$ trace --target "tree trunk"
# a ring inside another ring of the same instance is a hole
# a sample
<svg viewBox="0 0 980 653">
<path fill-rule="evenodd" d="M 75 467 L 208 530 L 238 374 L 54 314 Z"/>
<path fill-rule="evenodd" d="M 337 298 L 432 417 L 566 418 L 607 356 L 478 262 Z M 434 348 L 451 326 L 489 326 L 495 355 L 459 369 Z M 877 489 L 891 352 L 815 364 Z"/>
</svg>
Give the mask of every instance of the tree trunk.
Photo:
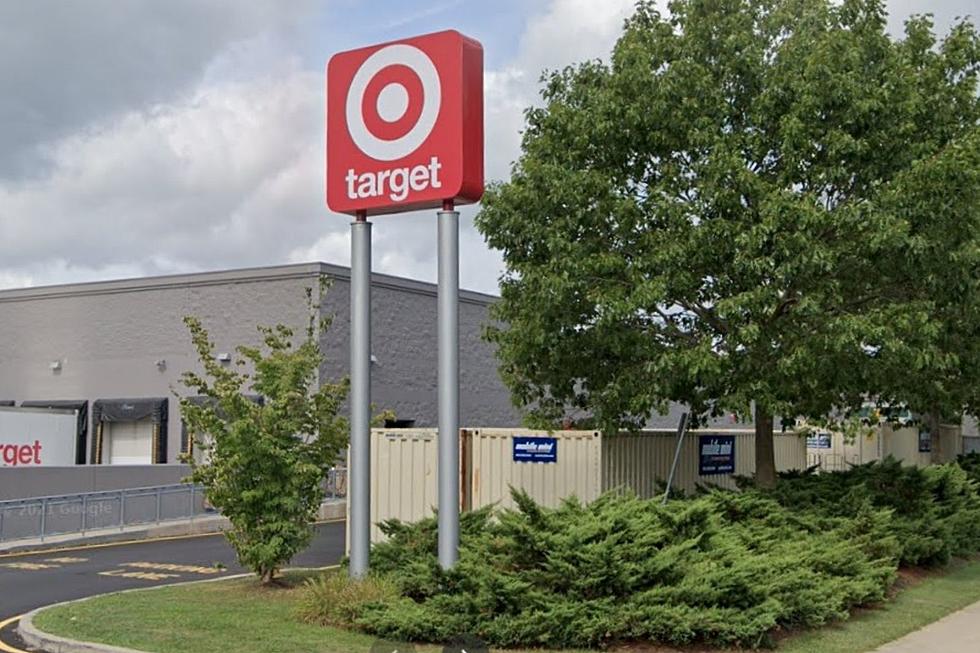
<svg viewBox="0 0 980 653">
<path fill-rule="evenodd" d="M 927 419 L 927 425 L 930 430 L 931 440 L 931 445 L 930 460 L 932 464 L 939 464 L 943 463 L 943 453 L 941 450 L 941 443 L 940 430 L 941 418 L 938 410 L 932 410 Z"/>
<path fill-rule="evenodd" d="M 775 487 L 777 478 L 775 464 L 773 425 L 773 416 L 763 410 L 756 404 L 754 420 L 755 426 L 755 462 L 756 472 L 755 479 L 758 487 L 768 489 Z"/>
</svg>

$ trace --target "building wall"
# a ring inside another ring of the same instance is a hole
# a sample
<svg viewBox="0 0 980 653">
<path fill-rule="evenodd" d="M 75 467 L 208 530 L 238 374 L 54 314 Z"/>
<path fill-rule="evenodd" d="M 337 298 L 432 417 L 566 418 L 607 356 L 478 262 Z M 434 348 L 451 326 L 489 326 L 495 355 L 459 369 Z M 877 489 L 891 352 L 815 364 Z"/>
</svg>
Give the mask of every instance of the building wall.
<svg viewBox="0 0 980 653">
<path fill-rule="evenodd" d="M 322 336 L 321 345 L 327 358 L 320 378 L 333 379 L 346 374 L 349 367 L 349 269 L 316 263 L 123 281 L 0 291 L 0 398 L 27 400 L 169 397 L 168 460 L 175 463 L 180 449 L 179 407 L 173 393 L 194 394 L 179 383 L 183 371 L 200 369 L 182 318 L 186 315 L 198 316 L 211 333 L 217 352 L 233 353 L 238 344 L 259 344 L 256 325 L 288 324 L 302 330 L 308 322 L 304 291 L 323 273 L 335 280 L 324 302 L 324 312 L 333 315 L 334 325 Z M 376 274 L 372 299 L 373 347 L 378 363 L 372 366 L 372 398 L 377 407 L 394 409 L 400 419 L 415 419 L 419 427 L 436 424 L 436 290 L 433 285 Z M 461 422 L 516 425 L 519 419 L 497 374 L 492 348 L 479 337 L 492 297 L 463 291 L 460 306 Z M 58 370 L 50 369 L 53 361 L 61 362 Z"/>
<path fill-rule="evenodd" d="M 372 366 L 372 401 L 378 410 L 391 409 L 398 419 L 414 420 L 416 428 L 437 426 L 437 298 L 434 285 L 376 275 L 372 288 L 372 354 L 376 361 Z M 462 291 L 459 304 L 460 424 L 520 425 L 520 417 L 498 375 L 494 347 L 481 338 L 483 327 L 488 321 L 489 296 Z M 324 378 L 336 378 L 349 373 L 349 339 L 350 329 L 349 284 L 347 278 L 335 278 L 324 302 L 324 314 L 332 318 L 332 324 L 320 344 L 327 360 L 323 370 Z"/>
</svg>

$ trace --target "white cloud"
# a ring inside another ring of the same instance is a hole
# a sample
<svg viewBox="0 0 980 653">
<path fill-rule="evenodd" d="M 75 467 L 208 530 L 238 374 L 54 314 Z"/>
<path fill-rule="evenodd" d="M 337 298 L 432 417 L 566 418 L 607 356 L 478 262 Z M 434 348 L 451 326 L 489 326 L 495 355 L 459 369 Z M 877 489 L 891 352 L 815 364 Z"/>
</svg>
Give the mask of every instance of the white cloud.
<svg viewBox="0 0 980 653">
<path fill-rule="evenodd" d="M 522 69 L 530 70 L 532 79 L 537 80 L 537 71 L 544 69 L 559 69 L 571 63 L 597 58 L 606 58 L 619 35 L 625 18 L 632 14 L 635 0 L 553 0 L 544 13 L 531 17 L 521 40 L 519 62 Z"/>
<path fill-rule="evenodd" d="M 32 175 L 0 177 L 0 288 L 314 260 L 346 264 L 349 259 L 348 217 L 329 214 L 323 203 L 322 69 L 310 70 L 295 57 L 287 31 L 298 29 L 309 3 L 289 18 L 278 3 L 266 3 L 224 31 L 218 41 L 201 40 L 225 0 L 210 0 L 205 5 L 185 2 L 160 19 L 169 27 L 154 40 L 144 40 L 128 77 L 139 80 L 158 56 L 167 59 L 168 84 L 123 95 L 113 107 L 91 104 L 103 113 L 65 136 L 33 144 L 50 164 Z M 633 0 L 552 0 L 528 18 L 511 61 L 485 73 L 487 179 L 505 179 L 519 151 L 524 108 L 538 101 L 538 79 L 542 71 L 609 54 Z M 435 280 L 435 221 L 432 213 L 378 217 L 375 229 L 375 270 L 429 280 Z M 499 253 L 488 250 L 471 224 L 476 207 L 464 207 L 461 229 L 461 279 L 463 286 L 493 293 L 502 267 Z M 75 32 L 69 50 L 80 60 L 68 69 L 93 75 L 91 63 L 119 56 L 111 42 L 86 65 L 86 53 L 114 36 L 110 24 Z M 972 10 L 972 0 L 950 0 L 939 5 L 929 0 L 892 0 L 893 25 L 913 11 L 935 10 L 942 30 L 954 16 Z M 194 45 L 182 55 L 172 41 L 186 15 L 204 6 L 207 18 L 188 34 Z M 22 52 L 13 58 L 46 71 L 48 54 Z M 22 63 L 0 68 L 0 80 L 11 99 L 11 83 L 23 83 L 20 73 L 4 80 L 4 71 L 25 69 Z M 76 126 L 77 115 L 61 122 Z"/>
<path fill-rule="evenodd" d="M 299 263 L 317 261 L 329 262 L 337 265 L 350 266 L 350 231 L 338 232 L 332 231 L 317 239 L 312 245 L 303 245 L 295 248 L 287 255 L 290 263 Z"/>
<path fill-rule="evenodd" d="M 488 71 L 485 76 L 486 116 L 486 154 L 488 179 L 504 179 L 509 176 L 511 165 L 520 153 L 520 133 L 524 123 L 523 110 L 539 102 L 539 79 L 544 71 L 560 69 L 568 65 L 591 59 L 607 59 L 621 31 L 623 22 L 632 12 L 635 0 L 553 0 L 542 13 L 530 17 L 521 39 L 518 52 L 514 60 L 500 70 Z"/>
<path fill-rule="evenodd" d="M 115 112 L 45 146 L 50 168 L 40 178 L 0 178 L 0 287 L 18 286 L 316 260 L 345 264 L 349 261 L 348 218 L 328 213 L 323 200 L 322 70 L 308 70 L 287 52 L 276 52 L 277 41 L 262 36 L 233 43 L 208 62 L 196 83 L 176 97 L 142 108 Z M 609 53 L 632 1 L 553 0 L 544 12 L 529 19 L 514 60 L 486 76 L 488 178 L 504 178 L 518 153 L 524 107 L 536 101 L 537 78 L 544 67 L 556 67 Z M 434 281 L 436 221 L 431 213 L 381 217 L 376 220 L 374 270 Z M 488 250 L 471 223 L 476 207 L 464 207 L 461 228 L 461 283 L 466 287 L 494 293 L 501 268 L 500 254 Z"/>
<path fill-rule="evenodd" d="M 138 263 L 156 255 L 189 266 L 249 264 L 284 258 L 290 248 L 289 233 L 308 233 L 322 204 L 320 115 L 319 76 L 297 70 L 282 78 L 266 78 L 208 86 L 177 103 L 157 106 L 89 129 L 58 142 L 49 152 L 54 165 L 49 177 L 29 183 L 0 183 L 0 260 L 15 267 L 48 257 L 68 259 L 72 266 L 99 266 L 104 263 Z"/>
<path fill-rule="evenodd" d="M 890 0 L 886 3 L 889 13 L 888 27 L 891 33 L 900 37 L 904 32 L 904 22 L 912 14 L 932 14 L 937 34 L 941 37 L 946 35 L 950 27 L 956 19 L 971 16 L 975 25 L 980 18 L 980 7 L 975 0 Z"/>
<path fill-rule="evenodd" d="M 47 163 L 37 150 L 37 143 L 48 143 L 68 135 L 95 120 L 115 118 L 128 109 L 144 109 L 155 102 L 167 102 L 199 81 L 205 66 L 240 41 L 288 35 L 308 21 L 317 4 L 310 0 L 293 0 L 286 12 L 277 0 L 168 0 L 164 2 L 120 2 L 116 0 L 88 0 L 84 3 L 55 0 L 0 3 L 0 126 L 0 174 L 30 178 L 47 172 Z"/>
</svg>

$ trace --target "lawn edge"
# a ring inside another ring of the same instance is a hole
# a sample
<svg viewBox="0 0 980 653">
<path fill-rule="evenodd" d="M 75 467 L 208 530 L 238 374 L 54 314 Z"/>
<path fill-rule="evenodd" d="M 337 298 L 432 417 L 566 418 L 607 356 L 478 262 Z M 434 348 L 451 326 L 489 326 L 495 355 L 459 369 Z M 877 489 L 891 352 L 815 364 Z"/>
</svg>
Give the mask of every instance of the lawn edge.
<svg viewBox="0 0 980 653">
<path fill-rule="evenodd" d="M 17 627 L 18 634 L 30 648 L 42 650 L 48 653 L 147 653 L 144 651 L 94 642 L 76 640 L 42 631 L 34 623 L 34 618 L 42 612 L 109 596 L 126 594 L 136 592 L 145 592 L 181 586 L 237 580 L 256 576 L 252 573 L 243 573 L 215 578 L 194 580 L 146 587 L 139 587 L 109 592 L 43 606 L 35 609 L 22 616 Z M 314 571 L 334 569 L 340 565 L 329 565 L 324 567 L 294 567 L 283 569 L 282 572 L 297 571 Z"/>
<path fill-rule="evenodd" d="M 109 592 L 43 606 L 26 613 L 19 621 L 18 632 L 29 647 L 41 649 L 49 653 L 147 653 L 146 651 L 93 642 L 74 640 L 42 631 L 34 625 L 33 620 L 40 612 L 109 596 L 157 590 L 174 587 L 238 580 L 255 576 L 252 572 L 233 575 L 145 587 L 139 587 Z M 972 603 L 954 609 L 923 625 L 878 646 L 885 646 L 898 641 L 910 634 L 939 622 L 967 608 Z M 898 590 L 897 595 L 914 588 L 924 582 L 941 578 L 956 573 L 958 565 L 933 574 Z M 294 567 L 283 569 L 282 572 L 311 571 L 322 571 L 338 569 L 341 565 L 330 565 L 321 567 Z M 980 562 L 980 555 L 958 559 L 966 566 Z M 891 596 L 885 603 L 890 602 L 895 596 Z"/>
</svg>

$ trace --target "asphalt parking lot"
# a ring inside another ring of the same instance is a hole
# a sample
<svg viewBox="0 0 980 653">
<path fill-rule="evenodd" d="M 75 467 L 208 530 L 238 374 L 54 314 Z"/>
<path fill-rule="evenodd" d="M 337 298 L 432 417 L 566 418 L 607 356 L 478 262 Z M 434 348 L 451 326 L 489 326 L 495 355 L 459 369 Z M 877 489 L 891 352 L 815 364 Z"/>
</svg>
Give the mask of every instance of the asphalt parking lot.
<svg viewBox="0 0 980 653">
<path fill-rule="evenodd" d="M 16 617 L 40 607 L 69 600 L 126 589 L 222 577 L 241 573 L 245 570 L 237 563 L 234 551 L 221 534 L 204 535 L 60 549 L 44 552 L 0 555 L 0 624 L 5 624 L 0 630 L 0 652 L 22 651 L 24 645 L 15 634 Z M 292 561 L 292 566 L 317 567 L 338 564 L 344 552 L 344 522 L 319 524 L 312 544 Z"/>
</svg>

